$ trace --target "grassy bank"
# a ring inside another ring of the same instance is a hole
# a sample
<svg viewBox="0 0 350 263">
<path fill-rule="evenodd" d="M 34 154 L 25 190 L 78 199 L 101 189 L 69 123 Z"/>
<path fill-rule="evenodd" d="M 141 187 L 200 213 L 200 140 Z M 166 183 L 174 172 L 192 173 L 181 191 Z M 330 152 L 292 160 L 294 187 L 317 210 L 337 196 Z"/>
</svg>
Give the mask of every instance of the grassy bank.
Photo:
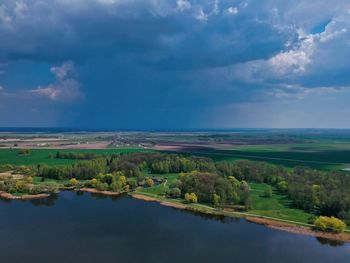
<svg viewBox="0 0 350 263">
<path fill-rule="evenodd" d="M 315 215 L 293 207 L 292 202 L 287 196 L 279 193 L 276 188 L 272 187 L 272 197 L 265 197 L 264 194 L 265 190 L 270 187 L 269 185 L 249 182 L 252 201 L 252 206 L 250 210 L 246 212 L 240 212 L 224 210 L 213 207 L 209 205 L 201 204 L 187 204 L 181 199 L 171 199 L 165 197 L 165 188 L 166 184 L 161 184 L 151 187 L 139 188 L 131 194 L 136 194 L 145 195 L 161 201 L 168 201 L 177 204 L 185 205 L 190 208 L 203 213 L 239 217 L 244 217 L 248 216 L 255 217 L 260 217 L 264 218 L 308 227 L 313 226 L 308 223 L 310 217 L 315 217 Z M 163 175 L 153 175 L 155 176 L 165 178 L 168 183 L 178 178 L 178 174 L 165 174 Z M 349 226 L 347 230 L 350 230 Z"/>
</svg>

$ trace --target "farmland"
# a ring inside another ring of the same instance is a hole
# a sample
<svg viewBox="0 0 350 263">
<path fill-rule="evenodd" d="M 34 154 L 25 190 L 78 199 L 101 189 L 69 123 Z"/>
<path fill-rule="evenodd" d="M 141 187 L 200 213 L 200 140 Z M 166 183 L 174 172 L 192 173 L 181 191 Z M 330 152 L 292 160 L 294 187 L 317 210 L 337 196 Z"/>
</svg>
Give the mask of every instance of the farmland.
<svg viewBox="0 0 350 263">
<path fill-rule="evenodd" d="M 15 165 L 35 165 L 39 164 L 56 165 L 70 164 L 75 162 L 78 160 L 62 159 L 54 158 L 57 152 L 82 152 L 82 153 L 86 152 L 93 153 L 101 155 L 113 154 L 128 153 L 133 152 L 144 151 L 146 150 L 138 148 L 129 148 L 107 149 L 72 149 L 74 150 L 66 149 L 31 149 L 29 154 L 25 155 L 19 154 L 19 149 L 0 149 L 0 165 L 4 165 L 8 164 Z"/>
</svg>

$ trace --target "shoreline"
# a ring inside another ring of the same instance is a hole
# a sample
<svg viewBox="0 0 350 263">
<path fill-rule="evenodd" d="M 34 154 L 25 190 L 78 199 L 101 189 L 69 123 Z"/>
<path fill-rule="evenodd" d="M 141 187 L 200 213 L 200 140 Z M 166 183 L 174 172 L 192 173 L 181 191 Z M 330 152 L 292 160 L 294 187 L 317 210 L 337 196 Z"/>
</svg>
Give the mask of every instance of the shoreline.
<svg viewBox="0 0 350 263">
<path fill-rule="evenodd" d="M 229 212 L 222 210 L 218 210 L 214 208 L 204 208 L 195 207 L 184 204 L 177 203 L 171 200 L 166 200 L 145 194 L 140 193 L 128 192 L 129 196 L 136 199 L 147 202 L 156 202 L 161 205 L 178 209 L 201 213 L 208 215 L 216 215 L 239 218 L 243 218 L 248 222 L 263 225 L 270 228 L 291 233 L 316 237 L 343 242 L 350 243 L 350 234 L 346 232 L 340 233 L 334 233 L 317 231 L 305 226 L 286 222 L 277 219 L 269 219 L 262 216 L 257 216 L 239 212 Z M 0 198 L 8 200 L 33 200 L 46 198 L 50 196 L 50 194 L 33 194 L 35 195 L 26 194 L 19 196 L 4 192 L 0 192 Z M 124 193 L 120 193 L 109 191 L 102 191 L 92 188 L 77 188 L 75 189 L 65 189 L 69 191 L 86 192 L 93 194 L 99 194 L 107 196 L 119 196 Z"/>
<path fill-rule="evenodd" d="M 108 191 L 104 191 L 98 190 L 94 188 L 76 188 L 78 189 L 74 189 L 74 191 L 79 192 L 86 192 L 94 194 L 99 194 L 107 196 L 118 196 L 122 194 L 123 193 Z"/>
<path fill-rule="evenodd" d="M 156 202 L 161 204 L 161 205 L 175 208 L 184 210 L 189 208 L 185 205 L 181 204 L 177 204 L 173 202 L 167 201 L 166 201 L 149 196 L 141 194 L 136 193 L 136 194 L 129 193 L 131 194 L 129 195 L 136 199 L 141 200 L 148 202 Z"/>
<path fill-rule="evenodd" d="M 236 212 L 231 212 L 215 210 L 214 208 L 211 210 L 202 209 L 185 205 L 179 204 L 169 201 L 165 201 L 157 198 L 142 194 L 134 194 L 130 194 L 133 198 L 137 199 L 150 202 L 157 202 L 161 205 L 168 206 L 179 209 L 202 213 L 209 215 L 220 215 L 230 217 L 240 218 L 244 218 L 248 222 L 263 225 L 270 228 L 277 230 L 284 231 L 295 234 L 304 235 L 322 238 L 349 243 L 350 243 L 350 234 L 346 232 L 340 233 L 321 232 L 321 231 L 314 230 L 308 227 L 282 221 L 270 219 L 265 218 L 260 216 L 253 216 L 248 214 Z"/>
<path fill-rule="evenodd" d="M 0 192 L 0 198 L 8 200 L 32 200 L 46 198 L 50 196 L 50 194 L 44 194 L 46 193 L 38 194 L 26 194 L 18 196 L 14 195 L 10 193 L 4 192 Z"/>
<path fill-rule="evenodd" d="M 249 222 L 250 222 L 266 226 L 267 227 L 274 229 L 288 232 L 296 234 L 311 236 L 328 239 L 338 241 L 350 243 L 350 234 L 345 232 L 341 233 L 335 233 L 318 231 L 307 227 L 285 222 L 258 217 L 247 216 L 245 219 Z"/>
</svg>

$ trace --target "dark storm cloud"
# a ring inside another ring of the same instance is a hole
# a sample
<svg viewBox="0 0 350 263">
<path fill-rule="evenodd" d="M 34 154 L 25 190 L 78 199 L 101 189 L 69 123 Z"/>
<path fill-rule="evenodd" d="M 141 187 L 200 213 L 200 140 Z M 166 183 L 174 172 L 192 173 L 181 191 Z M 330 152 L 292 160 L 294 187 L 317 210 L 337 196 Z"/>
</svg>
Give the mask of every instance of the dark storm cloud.
<svg viewBox="0 0 350 263">
<path fill-rule="evenodd" d="M 326 1 L 275 1 L 163 0 L 132 1 L 128 0 L 54 0 L 50 1 L 28 0 L 3 0 L 0 4 L 0 85 L 2 86 L 0 124 L 6 125 L 21 124 L 21 115 L 25 109 L 38 105 L 33 115 L 25 121 L 35 124 L 39 114 L 49 108 L 59 125 L 97 126 L 102 127 L 171 127 L 175 123 L 179 127 L 213 126 L 231 122 L 226 119 L 230 116 L 234 120 L 248 118 L 244 123 L 257 122 L 238 105 L 249 103 L 254 112 L 263 103 L 269 103 L 269 108 L 278 107 L 277 100 L 288 100 L 291 108 L 295 105 L 292 100 L 303 100 L 317 93 L 321 105 L 322 95 L 327 96 L 347 96 L 350 77 L 347 73 L 350 67 L 346 54 L 349 47 L 349 4 L 345 1 L 330 2 Z M 57 73 L 58 68 L 63 70 L 69 65 L 74 65 L 74 76 L 60 78 Z M 10 113 L 13 109 L 9 94 L 22 104 L 22 111 Z M 217 114 L 218 121 L 214 122 L 205 117 Z M 221 113 L 223 109 L 231 112 L 224 119 Z M 40 125 L 51 115 L 42 114 Z M 24 75 L 28 68 L 34 77 Z M 273 124 L 266 117 L 266 127 Z M 38 100 L 47 102 L 37 104 Z M 23 75 L 20 81 L 17 75 Z M 41 76 L 42 83 L 37 84 Z"/>
</svg>

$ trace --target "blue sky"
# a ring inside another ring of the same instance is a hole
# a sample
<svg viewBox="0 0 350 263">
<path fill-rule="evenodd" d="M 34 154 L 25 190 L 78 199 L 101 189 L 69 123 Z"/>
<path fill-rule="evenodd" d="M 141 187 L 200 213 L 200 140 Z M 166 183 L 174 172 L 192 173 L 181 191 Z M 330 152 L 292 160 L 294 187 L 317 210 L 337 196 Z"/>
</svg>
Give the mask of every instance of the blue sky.
<svg viewBox="0 0 350 263">
<path fill-rule="evenodd" d="M 24 126 L 143 129 L 166 128 L 200 128 L 273 127 L 350 128 L 350 33 L 350 2 L 341 0 L 333 1 L 314 0 L 285 1 L 163 0 L 0 0 L 0 126 Z"/>
</svg>

